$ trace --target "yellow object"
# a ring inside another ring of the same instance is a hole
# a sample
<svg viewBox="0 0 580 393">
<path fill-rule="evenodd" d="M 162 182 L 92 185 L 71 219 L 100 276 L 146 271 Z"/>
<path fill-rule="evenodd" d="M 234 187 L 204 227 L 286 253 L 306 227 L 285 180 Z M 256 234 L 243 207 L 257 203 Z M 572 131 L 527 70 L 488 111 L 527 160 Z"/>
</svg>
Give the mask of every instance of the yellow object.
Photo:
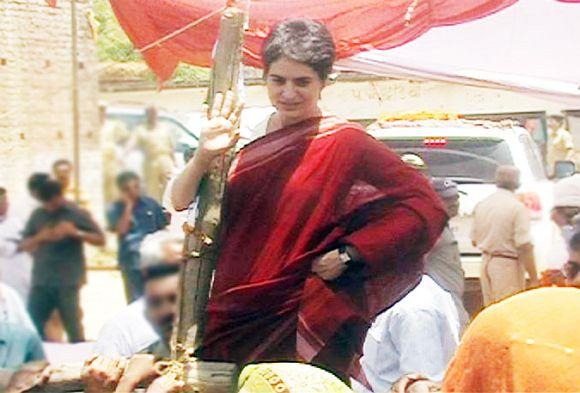
<svg viewBox="0 0 580 393">
<path fill-rule="evenodd" d="M 334 375 L 326 371 L 311 365 L 298 363 L 265 363 L 245 366 L 240 375 L 238 385 L 238 393 L 353 393 L 350 388 Z"/>
<path fill-rule="evenodd" d="M 383 114 L 379 116 L 378 121 L 382 122 L 397 121 L 409 121 L 432 120 L 456 120 L 460 117 L 457 113 L 439 112 L 422 111 L 420 112 L 409 112 L 391 113 Z"/>
</svg>

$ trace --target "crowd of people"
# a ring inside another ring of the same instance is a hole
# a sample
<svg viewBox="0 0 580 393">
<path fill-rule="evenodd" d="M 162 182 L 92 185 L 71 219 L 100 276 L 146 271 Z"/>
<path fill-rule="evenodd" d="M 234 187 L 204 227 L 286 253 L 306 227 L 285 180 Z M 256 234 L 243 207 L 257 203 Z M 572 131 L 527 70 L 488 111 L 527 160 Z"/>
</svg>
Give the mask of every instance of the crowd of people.
<svg viewBox="0 0 580 393">
<path fill-rule="evenodd" d="M 194 212 L 199 186 L 217 158 L 231 147 L 240 150 L 229 174 L 218 261 L 209 302 L 204 340 L 194 355 L 205 361 L 224 361 L 243 365 L 268 362 L 303 362 L 335 375 L 346 388 L 357 392 L 468 391 L 578 391 L 580 370 L 578 334 L 580 291 L 580 174 L 557 183 L 552 216 L 568 243 L 569 262 L 549 274 L 549 288 L 526 290 L 539 286 L 529 211 L 516 195 L 520 176 L 516 167 L 498 166 L 495 192 L 475 206 L 471 239 L 482 254 L 481 284 L 485 308 L 472 322 L 463 302 L 465 279 L 458 244 L 448 222 L 459 212 L 459 186 L 449 179 L 431 178 L 413 168 L 355 124 L 321 113 L 318 102 L 335 59 L 333 40 L 325 26 L 308 20 L 290 20 L 277 26 L 266 41 L 263 54 L 266 85 L 277 112 L 253 130 L 252 141 L 241 141 L 235 130 L 242 109 L 234 93 L 217 94 L 195 154 L 187 158 L 184 170 L 169 183 L 174 153 L 166 134 L 156 130 L 156 112 L 148 110 L 147 125 L 137 133 L 148 155 L 143 177 L 134 171 L 107 168 L 116 174 L 117 197 L 111 195 L 106 217 L 108 228 L 118 236 L 118 258 L 128 305 L 103 326 L 94 347 L 94 356 L 86 361 L 82 376 L 87 392 L 132 391 L 145 379 L 154 380 L 149 392 L 180 391 L 184 382 L 158 373 L 154 361 L 170 356 L 171 336 L 178 308 L 179 269 L 183 262 L 183 234 L 170 225 L 172 218 L 160 201 L 171 198 L 171 209 Z M 54 164 L 52 174 L 37 173 L 27 183 L 38 206 L 24 226 L 10 220 L 7 190 L 0 189 L 0 248 L 3 271 L 1 291 L 6 316 L 0 329 L 0 367 L 17 369 L 23 363 L 45 359 L 41 339 L 48 339 L 47 326 L 57 310 L 70 342 L 84 341 L 78 293 L 86 278 L 84 244 L 103 246 L 106 237 L 87 209 L 89 205 L 72 181 L 73 165 L 62 159 Z M 25 273 L 3 273 L 15 268 L 32 270 L 30 284 Z M 20 297 L 27 298 L 28 313 Z"/>
</svg>

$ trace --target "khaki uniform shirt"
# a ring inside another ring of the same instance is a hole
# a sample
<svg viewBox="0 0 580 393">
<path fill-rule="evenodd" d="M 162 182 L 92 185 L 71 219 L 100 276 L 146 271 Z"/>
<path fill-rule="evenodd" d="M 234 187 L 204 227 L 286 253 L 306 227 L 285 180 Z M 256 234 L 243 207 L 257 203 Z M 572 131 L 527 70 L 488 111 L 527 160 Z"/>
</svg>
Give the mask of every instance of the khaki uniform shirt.
<svg viewBox="0 0 580 393">
<path fill-rule="evenodd" d="M 476 205 L 474 213 L 474 219 L 471 234 L 471 238 L 482 252 L 492 255 L 500 254 L 506 256 L 518 257 L 517 249 L 522 246 L 532 242 L 530 230 L 530 215 L 528 210 L 523 203 L 519 201 L 513 192 L 503 189 L 499 189 L 494 193 Z"/>
<path fill-rule="evenodd" d="M 164 125 L 158 124 L 155 128 L 151 129 L 144 125 L 139 127 L 135 130 L 138 139 L 138 143 L 142 148 L 148 160 L 155 160 L 162 156 L 166 156 L 173 157 L 175 146 L 170 130 L 166 127 Z"/>
</svg>

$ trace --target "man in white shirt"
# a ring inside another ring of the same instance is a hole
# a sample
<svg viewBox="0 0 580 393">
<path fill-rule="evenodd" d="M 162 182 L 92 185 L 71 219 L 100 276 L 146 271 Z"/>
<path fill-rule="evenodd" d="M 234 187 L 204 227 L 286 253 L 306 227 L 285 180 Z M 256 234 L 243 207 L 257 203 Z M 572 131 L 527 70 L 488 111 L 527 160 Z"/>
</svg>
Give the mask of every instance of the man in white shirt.
<svg viewBox="0 0 580 393">
<path fill-rule="evenodd" d="M 148 349 L 152 345 L 160 341 L 160 336 L 146 315 L 146 297 L 141 297 L 127 306 L 105 324 L 99 333 L 94 349 L 94 353 L 112 358 L 122 356 L 129 357 Z M 178 236 L 166 229 L 149 235 L 143 241 L 140 248 L 140 262 L 141 270 L 146 271 L 154 266 L 167 265 L 178 266 L 182 260 L 183 236 Z"/>
<path fill-rule="evenodd" d="M 396 381 L 408 374 L 420 374 L 433 381 L 442 381 L 448 363 L 454 354 L 459 342 L 460 323 L 457 310 L 451 295 L 425 274 L 419 285 L 397 303 L 377 317 L 369 330 L 364 344 L 361 364 L 368 382 L 374 393 L 388 392 Z M 366 393 L 370 390 L 353 380 L 354 392 Z"/>
<path fill-rule="evenodd" d="M 19 243 L 22 239 L 22 232 L 24 228 L 24 223 L 17 218 L 10 214 L 8 197 L 6 189 L 0 187 L 0 280 L 15 289 L 21 297 L 22 301 L 27 302 L 30 285 L 32 265 L 32 260 L 29 254 L 18 250 Z"/>
<path fill-rule="evenodd" d="M 145 313 L 145 299 L 142 297 L 127 306 L 107 322 L 100 331 L 93 350 L 97 354 L 112 357 L 130 357 L 142 351 L 159 340 L 159 336 L 146 318 Z"/>
<path fill-rule="evenodd" d="M 36 332 L 36 328 L 32 321 L 20 296 L 14 289 L 4 283 L 0 283 L 0 320 L 20 326 L 28 329 L 28 330 Z"/>
<path fill-rule="evenodd" d="M 466 311 L 463 302 L 465 274 L 462 267 L 460 252 L 458 247 L 458 243 L 452 230 L 448 222 L 439 239 L 432 249 L 425 257 L 425 273 L 431 277 L 439 286 L 450 293 L 456 305 L 461 324 L 461 331 L 463 331 L 469 320 L 469 316 Z M 444 203 L 450 220 L 458 215 L 459 207 L 459 190 L 457 184 L 449 179 L 441 178 L 433 178 L 432 183 L 433 187 Z"/>
</svg>

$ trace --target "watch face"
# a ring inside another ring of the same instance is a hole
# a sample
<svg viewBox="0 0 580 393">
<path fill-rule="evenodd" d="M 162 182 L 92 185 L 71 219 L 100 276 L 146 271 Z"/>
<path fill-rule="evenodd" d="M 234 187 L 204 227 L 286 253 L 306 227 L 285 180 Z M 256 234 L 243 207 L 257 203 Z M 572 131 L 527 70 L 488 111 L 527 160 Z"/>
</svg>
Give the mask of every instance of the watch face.
<svg viewBox="0 0 580 393">
<path fill-rule="evenodd" d="M 346 263 L 350 262 L 351 259 L 347 252 L 340 252 L 339 254 L 339 258 L 341 262 Z"/>
</svg>

